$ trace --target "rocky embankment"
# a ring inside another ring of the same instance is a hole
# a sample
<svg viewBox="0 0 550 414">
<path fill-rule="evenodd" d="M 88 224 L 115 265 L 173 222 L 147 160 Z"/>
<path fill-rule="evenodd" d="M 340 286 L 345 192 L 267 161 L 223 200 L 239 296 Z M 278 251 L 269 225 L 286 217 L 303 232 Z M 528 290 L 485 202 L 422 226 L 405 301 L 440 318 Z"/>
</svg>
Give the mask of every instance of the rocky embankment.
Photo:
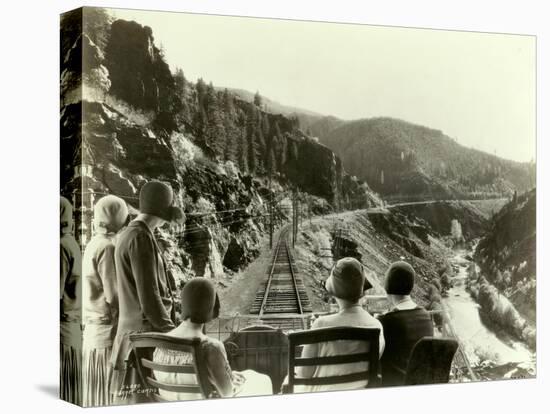
<svg viewBox="0 0 550 414">
<path fill-rule="evenodd" d="M 480 268 L 480 273 L 471 281 L 470 290 L 477 299 L 489 321 L 503 328 L 517 338 L 528 343 L 531 347 L 535 347 L 536 337 L 535 330 L 536 318 L 536 190 L 534 189 L 522 195 L 516 196 L 495 215 L 490 224 L 490 229 L 478 244 L 474 257 Z"/>
<path fill-rule="evenodd" d="M 411 220 L 422 220 L 426 222 L 433 231 L 441 237 L 449 236 L 454 220 L 460 223 L 460 229 L 465 240 L 471 240 L 482 236 L 488 229 L 488 223 L 485 212 L 479 206 L 467 201 L 456 201 L 439 201 L 431 203 L 421 204 L 413 204 L 396 207 L 393 210 L 406 215 Z"/>
<path fill-rule="evenodd" d="M 177 281 L 196 276 L 218 278 L 238 272 L 259 254 L 262 238 L 266 235 L 267 215 L 271 213 L 276 226 L 286 219 L 292 191 L 296 189 L 306 193 L 311 214 L 321 214 L 352 200 L 357 206 L 377 203 L 366 184 L 347 175 L 339 158 L 328 148 L 317 143 L 301 131 L 294 119 L 266 112 L 254 102 L 245 102 L 227 91 L 217 92 L 201 80 L 194 84 L 186 80 L 180 68 L 172 72 L 155 42 L 151 29 L 134 22 L 113 19 L 101 9 L 83 9 L 63 16 L 61 24 L 63 42 L 61 46 L 61 192 L 77 201 L 77 222 L 83 222 L 77 233 L 84 234 L 80 244 L 84 245 L 91 234 L 91 209 L 96 199 L 106 194 L 115 194 L 127 200 L 133 214 L 137 213 L 139 189 L 147 180 L 156 179 L 168 182 L 175 190 L 177 204 L 183 207 L 187 216 L 186 225 L 180 228 L 161 229 L 159 233 L 171 272 Z"/>
<path fill-rule="evenodd" d="M 497 379 L 533 376 L 536 370 L 535 355 L 533 348 L 535 330 L 523 321 L 508 299 L 486 280 L 480 284 L 483 277 L 473 277 L 480 274 L 473 258 L 479 233 L 469 231 L 476 223 L 486 228 L 492 227 L 483 214 L 472 214 L 473 210 L 462 210 L 453 204 L 443 204 L 436 207 L 447 221 L 426 221 L 414 215 L 412 211 L 403 212 L 394 210 L 389 214 L 369 214 L 365 211 L 348 212 L 319 217 L 303 222 L 296 247 L 297 263 L 310 293 L 310 298 L 316 311 L 330 311 L 330 299 L 322 286 L 330 272 L 334 257 L 353 256 L 361 260 L 374 282 L 370 295 L 383 294 L 384 272 L 393 260 L 406 260 L 412 264 L 418 273 L 417 282 L 412 294 L 416 302 L 431 310 L 443 310 L 449 318 L 453 333 L 459 340 L 477 379 Z M 378 304 L 376 300 L 367 302 L 367 307 L 375 312 L 386 311 L 387 303 Z M 434 322 L 446 335 L 444 320 L 435 313 Z M 466 229 L 465 234 L 457 232 L 457 222 L 460 228 Z"/>
<path fill-rule="evenodd" d="M 309 289 L 314 308 L 319 311 L 328 310 L 328 297 L 322 286 L 330 271 L 334 257 L 352 256 L 358 258 L 364 265 L 375 285 L 370 294 L 384 294 L 383 285 L 385 272 L 391 262 L 398 260 L 406 260 L 413 265 L 419 276 L 412 294 L 416 301 L 429 309 L 439 309 L 441 305 L 441 296 L 445 290 L 445 274 L 448 269 L 447 258 L 450 250 L 433 235 L 432 230 L 425 224 L 410 221 L 405 215 L 395 214 L 388 215 L 380 214 L 369 214 L 363 210 L 317 217 L 312 220 L 303 222 L 296 247 L 295 259 Z"/>
</svg>

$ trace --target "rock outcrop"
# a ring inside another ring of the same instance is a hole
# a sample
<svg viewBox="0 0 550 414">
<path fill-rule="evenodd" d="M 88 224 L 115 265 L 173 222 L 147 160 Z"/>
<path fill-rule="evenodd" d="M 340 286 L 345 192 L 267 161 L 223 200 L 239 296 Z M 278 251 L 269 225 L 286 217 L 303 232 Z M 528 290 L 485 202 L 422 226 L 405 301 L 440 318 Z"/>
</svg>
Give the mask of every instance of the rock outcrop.
<svg viewBox="0 0 550 414">
<path fill-rule="evenodd" d="M 367 185 L 347 175 L 339 158 L 330 150 L 301 132 L 295 119 L 266 112 L 252 102 L 247 102 L 226 91 L 218 92 L 201 80 L 194 84 L 184 79 L 181 69 L 172 73 L 154 39 L 151 29 L 132 22 L 112 19 L 100 9 L 84 9 L 64 15 L 61 25 L 63 34 L 61 86 L 62 98 L 61 123 L 61 191 L 75 202 L 81 244 L 85 245 L 91 234 L 92 207 L 96 200 L 106 194 L 115 194 L 127 200 L 132 214 L 137 214 L 139 189 L 147 180 L 156 179 L 170 183 L 176 193 L 176 203 L 184 208 L 188 219 L 184 227 L 159 230 L 171 272 L 178 281 L 194 276 L 218 278 L 228 269 L 236 272 L 256 257 L 262 237 L 266 236 L 266 215 L 272 213 L 275 226 L 288 218 L 288 209 L 282 203 L 294 189 L 306 193 L 311 205 L 323 213 L 350 203 L 363 207 L 376 201 Z"/>
<path fill-rule="evenodd" d="M 490 231 L 480 240 L 475 253 L 475 260 L 479 264 L 482 273 L 487 279 L 491 283 L 510 300 L 522 315 L 530 322 L 535 322 L 536 282 L 536 189 L 522 195 L 515 197 L 496 214 L 491 223 Z"/>
<path fill-rule="evenodd" d="M 488 230 L 489 226 L 488 221 L 484 213 L 475 206 L 468 202 L 460 201 L 441 201 L 433 203 L 405 205 L 393 208 L 392 210 L 408 216 L 411 221 L 421 219 L 428 223 L 434 234 L 442 237 L 451 235 L 453 226 L 453 221 L 456 220 L 455 228 L 459 223 L 464 240 L 471 240 L 482 236 Z"/>
</svg>

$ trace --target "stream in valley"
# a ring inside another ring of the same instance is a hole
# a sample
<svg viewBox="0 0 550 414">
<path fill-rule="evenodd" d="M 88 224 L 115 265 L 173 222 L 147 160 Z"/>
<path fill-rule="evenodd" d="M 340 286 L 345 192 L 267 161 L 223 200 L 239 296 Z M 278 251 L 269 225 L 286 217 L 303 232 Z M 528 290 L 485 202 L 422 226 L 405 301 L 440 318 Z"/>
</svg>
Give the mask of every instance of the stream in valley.
<svg viewBox="0 0 550 414">
<path fill-rule="evenodd" d="M 452 321 L 453 329 L 460 340 L 465 353 L 476 374 L 482 379 L 497 379 L 521 377 L 534 375 L 536 367 L 536 355 L 525 344 L 507 335 L 484 323 L 480 316 L 480 306 L 471 296 L 465 287 L 468 276 L 468 270 L 472 263 L 472 252 L 465 249 L 456 249 L 455 254 L 451 259 L 451 263 L 455 269 L 455 273 L 452 279 L 453 287 L 449 289 L 447 298 L 442 299 Z"/>
</svg>

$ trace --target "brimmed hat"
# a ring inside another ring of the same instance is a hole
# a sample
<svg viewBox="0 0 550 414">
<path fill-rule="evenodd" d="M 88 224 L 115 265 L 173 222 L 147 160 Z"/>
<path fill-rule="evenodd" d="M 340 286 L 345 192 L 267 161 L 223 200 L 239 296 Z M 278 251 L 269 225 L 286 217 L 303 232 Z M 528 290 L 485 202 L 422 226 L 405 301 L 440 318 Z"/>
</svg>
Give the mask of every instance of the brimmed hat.
<svg viewBox="0 0 550 414">
<path fill-rule="evenodd" d="M 209 280 L 202 277 L 196 277 L 186 283 L 182 291 L 181 297 L 182 319 L 189 319 L 194 323 L 206 323 L 218 317 L 220 305 L 219 299 L 213 284 Z"/>
<path fill-rule="evenodd" d="M 150 181 L 143 185 L 140 192 L 140 213 L 150 214 L 170 222 L 183 220 L 185 216 L 183 212 L 179 207 L 173 206 L 174 198 L 172 188 L 168 185 L 159 181 Z"/>
<path fill-rule="evenodd" d="M 326 290 L 332 295 L 338 298 L 352 301 L 357 300 L 363 296 L 366 290 L 372 288 L 372 284 L 368 280 L 366 276 L 361 263 L 355 258 L 348 257 L 340 259 L 336 262 L 329 277 L 325 283 Z"/>
<path fill-rule="evenodd" d="M 385 280 L 385 289 L 387 294 L 404 295 L 409 295 L 413 289 L 415 276 L 415 270 L 410 264 L 404 261 L 398 261 L 391 264 L 386 273 Z"/>
<path fill-rule="evenodd" d="M 126 222 L 128 215 L 128 208 L 125 201 L 118 197 L 113 195 L 108 195 L 98 200 L 98 201 L 94 207 L 94 223 L 95 231 L 99 233 L 115 233 L 121 229 Z"/>
</svg>

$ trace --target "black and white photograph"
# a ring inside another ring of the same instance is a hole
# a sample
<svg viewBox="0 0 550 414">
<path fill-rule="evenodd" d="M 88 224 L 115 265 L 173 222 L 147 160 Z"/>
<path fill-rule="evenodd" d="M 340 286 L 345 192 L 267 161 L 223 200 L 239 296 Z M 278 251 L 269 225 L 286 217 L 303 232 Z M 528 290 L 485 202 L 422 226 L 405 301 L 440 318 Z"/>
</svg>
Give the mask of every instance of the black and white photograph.
<svg viewBox="0 0 550 414">
<path fill-rule="evenodd" d="M 61 15 L 61 398 L 87 406 L 327 391 L 396 386 L 527 378 L 536 376 L 536 213 L 535 36 L 457 32 L 85 7 Z"/>
<path fill-rule="evenodd" d="M 57 68 L 46 68 L 53 102 L 47 113 L 58 134 L 32 138 L 49 140 L 57 160 L 44 152 L 55 180 L 47 190 L 45 170 L 22 153 L 9 152 L 19 166 L 5 176 L 18 181 L 21 169 L 34 170 L 33 187 L 22 184 L 32 207 L 11 193 L 7 221 L 25 221 L 30 228 L 16 232 L 25 237 L 25 260 L 17 259 L 19 284 L 3 313 L 33 338 L 28 341 L 6 326 L 6 337 L 27 356 L 17 359 L 7 348 L 6 359 L 17 361 L 13 383 L 23 385 L 20 374 L 35 379 L 34 391 L 64 407 L 105 407 L 117 411 L 171 409 L 229 411 L 323 412 L 323 401 L 335 399 L 329 410 L 421 410 L 449 412 L 487 410 L 489 406 L 532 407 L 530 394 L 518 390 L 546 381 L 539 362 L 544 359 L 544 291 L 542 230 L 546 181 L 540 170 L 544 163 L 539 107 L 541 42 L 536 25 L 530 32 L 522 26 L 424 24 L 395 9 L 395 20 L 320 14 L 246 11 L 226 4 L 217 10 L 203 6 L 158 7 L 153 3 L 126 5 L 102 3 L 62 7 L 51 25 L 57 36 Z M 55 214 L 48 232 L 55 257 L 41 249 L 46 203 Z M 24 276 L 23 268 L 40 269 L 40 283 Z M 482 405 L 470 393 L 473 388 L 481 395 L 491 396 Z M 18 314 L 12 303 L 28 309 L 31 316 Z M 59 291 L 50 275 L 60 271 Z M 38 55 L 31 70 L 42 71 Z M 29 91 L 28 124 L 33 126 Z M 534 14 L 517 12 L 519 21 Z M 46 254 L 59 268 L 42 261 Z M 42 366 L 42 358 L 57 362 Z"/>
</svg>

